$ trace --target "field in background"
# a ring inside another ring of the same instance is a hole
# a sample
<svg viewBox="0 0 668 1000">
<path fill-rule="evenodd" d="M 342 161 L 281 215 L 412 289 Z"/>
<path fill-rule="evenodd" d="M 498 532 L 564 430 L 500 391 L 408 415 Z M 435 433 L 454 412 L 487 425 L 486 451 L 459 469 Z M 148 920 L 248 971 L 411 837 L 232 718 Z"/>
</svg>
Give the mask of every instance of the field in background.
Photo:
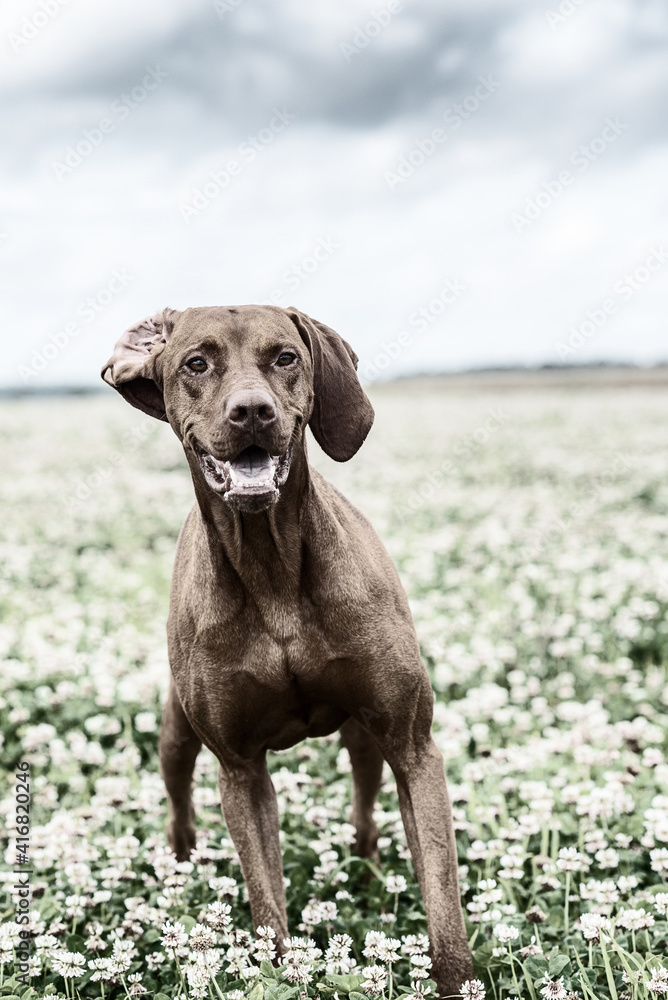
<svg viewBox="0 0 668 1000">
<path fill-rule="evenodd" d="M 489 377 L 470 381 L 406 381 L 371 390 L 378 417 L 370 439 L 352 463 L 336 466 L 310 445 L 311 458 L 373 521 L 400 569 L 436 694 L 435 737 L 443 751 L 455 810 L 464 898 L 477 971 L 489 996 L 643 998 L 668 992 L 668 764 L 668 394 L 663 386 L 513 384 Z M 214 758 L 204 751 L 199 758 L 196 798 L 201 839 L 192 862 L 178 866 L 164 848 L 165 803 L 156 759 L 157 725 L 168 672 L 164 633 L 169 579 L 177 532 L 193 497 L 184 459 L 172 431 L 111 397 L 3 402 L 0 550 L 0 708 L 3 719 L 1 827 L 6 863 L 0 946 L 6 996 L 25 993 L 11 976 L 17 926 L 13 923 L 15 764 L 31 762 L 34 989 L 88 997 L 149 994 L 207 996 L 239 990 L 257 1000 L 289 1000 L 302 988 L 325 999 L 429 990 L 428 965 L 420 959 L 426 927 L 388 771 L 379 808 L 382 877 L 369 879 L 367 865 L 351 856 L 349 761 L 334 736 L 271 757 L 281 810 L 291 932 L 312 942 L 297 946 L 282 976 L 263 961 L 271 947 L 252 945 L 245 932 L 252 929 L 240 872 L 219 812 Z"/>
</svg>

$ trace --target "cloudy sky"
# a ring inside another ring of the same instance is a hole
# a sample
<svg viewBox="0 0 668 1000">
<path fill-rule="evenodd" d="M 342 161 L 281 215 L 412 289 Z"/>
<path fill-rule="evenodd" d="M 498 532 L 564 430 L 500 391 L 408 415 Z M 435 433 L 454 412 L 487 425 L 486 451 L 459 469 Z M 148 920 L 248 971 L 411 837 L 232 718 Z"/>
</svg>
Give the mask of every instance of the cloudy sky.
<svg viewBox="0 0 668 1000">
<path fill-rule="evenodd" d="M 668 72 L 668 8 L 663 0 L 285 0 L 96 0 L 5 0 L 0 11 L 3 157 L 1 168 L 0 251 L 4 280 L 0 383 L 32 386 L 95 383 L 114 342 L 129 324 L 161 307 L 256 302 L 295 305 L 332 326 L 354 343 L 365 379 L 473 366 L 620 359 L 647 363 L 668 357 L 665 332 L 668 283 L 668 136 L 665 131 Z"/>
</svg>

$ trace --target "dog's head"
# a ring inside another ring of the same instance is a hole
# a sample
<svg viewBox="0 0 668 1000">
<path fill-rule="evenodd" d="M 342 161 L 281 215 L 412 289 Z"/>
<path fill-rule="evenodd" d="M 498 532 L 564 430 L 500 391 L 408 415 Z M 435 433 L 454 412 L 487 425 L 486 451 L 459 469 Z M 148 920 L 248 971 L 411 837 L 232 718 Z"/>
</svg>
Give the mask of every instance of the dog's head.
<svg viewBox="0 0 668 1000">
<path fill-rule="evenodd" d="M 168 421 L 201 470 L 208 486 L 240 511 L 261 511 L 276 501 L 289 473 L 293 448 L 300 445 L 307 422 L 322 449 L 336 461 L 347 461 L 359 450 L 373 422 L 373 410 L 356 376 L 357 357 L 348 344 L 334 331 L 293 308 L 285 310 L 274 306 L 197 307 L 180 312 L 167 309 L 128 328 L 101 373 L 104 380 L 118 390 L 128 402 L 154 417 Z"/>
</svg>

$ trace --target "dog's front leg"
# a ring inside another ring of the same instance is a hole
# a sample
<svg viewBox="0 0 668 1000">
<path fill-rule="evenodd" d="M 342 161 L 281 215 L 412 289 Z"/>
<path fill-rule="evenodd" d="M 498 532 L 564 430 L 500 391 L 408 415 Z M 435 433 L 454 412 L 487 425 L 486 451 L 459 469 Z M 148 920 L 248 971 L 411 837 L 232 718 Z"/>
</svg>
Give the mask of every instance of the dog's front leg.
<svg viewBox="0 0 668 1000">
<path fill-rule="evenodd" d="M 254 927 L 271 926 L 276 933 L 279 953 L 283 939 L 288 936 L 286 907 L 279 833 L 279 817 L 275 792 L 263 753 L 250 760 L 225 755 L 220 761 L 219 784 L 223 813 L 227 827 L 238 854 L 248 893 Z"/>
<path fill-rule="evenodd" d="M 430 737 L 419 746 L 406 745 L 403 752 L 388 754 L 388 760 L 395 774 L 401 811 L 408 842 L 425 905 L 433 964 L 433 975 L 441 996 L 457 995 L 463 982 L 474 977 L 461 906 L 458 878 L 458 864 L 450 801 L 446 785 L 443 756 Z"/>
<path fill-rule="evenodd" d="M 161 771 L 168 795 L 170 818 L 167 834 L 168 842 L 180 861 L 186 860 L 195 845 L 195 817 L 192 796 L 192 780 L 196 759 L 202 744 L 190 725 L 179 700 L 175 686 L 172 681 L 164 712 L 160 735 L 158 752 Z"/>
</svg>

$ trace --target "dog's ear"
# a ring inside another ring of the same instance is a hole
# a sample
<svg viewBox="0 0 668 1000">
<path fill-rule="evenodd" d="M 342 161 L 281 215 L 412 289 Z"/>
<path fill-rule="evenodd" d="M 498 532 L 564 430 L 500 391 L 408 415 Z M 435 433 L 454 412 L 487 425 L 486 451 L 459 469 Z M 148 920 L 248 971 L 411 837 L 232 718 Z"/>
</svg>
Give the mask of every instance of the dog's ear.
<svg viewBox="0 0 668 1000">
<path fill-rule="evenodd" d="M 373 424 L 374 412 L 356 374 L 358 358 L 348 343 L 333 330 L 290 306 L 286 311 L 297 328 L 310 353 L 313 369 L 314 405 L 309 425 L 316 440 L 328 456 L 339 462 L 347 461 L 359 450 Z"/>
<path fill-rule="evenodd" d="M 176 313 L 172 310 L 167 309 L 144 319 L 127 329 L 115 346 L 113 354 L 101 372 L 103 380 L 113 387 L 131 404 L 146 413 L 158 419 L 167 421 L 159 373 L 156 367 L 156 360 L 171 334 Z"/>
</svg>

